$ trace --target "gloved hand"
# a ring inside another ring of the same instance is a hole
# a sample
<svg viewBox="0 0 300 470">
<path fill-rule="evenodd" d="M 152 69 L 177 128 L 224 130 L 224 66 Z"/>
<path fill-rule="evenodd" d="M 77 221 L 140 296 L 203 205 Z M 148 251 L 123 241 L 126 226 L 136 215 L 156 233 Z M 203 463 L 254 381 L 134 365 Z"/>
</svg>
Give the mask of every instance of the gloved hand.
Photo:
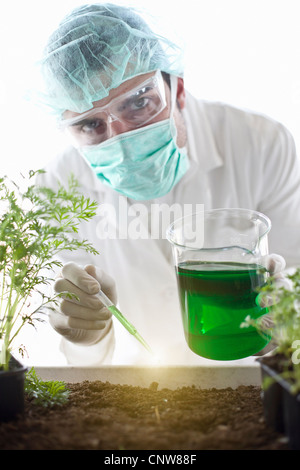
<svg viewBox="0 0 300 470">
<path fill-rule="evenodd" d="M 270 274 L 274 278 L 273 282 L 279 287 L 284 287 L 287 289 L 291 289 L 291 281 L 285 277 L 283 272 L 285 268 L 286 264 L 284 259 L 282 256 L 275 254 L 271 254 L 265 256 L 261 259 L 260 264 L 265 267 Z M 274 299 L 263 293 L 260 293 L 257 298 L 257 301 L 260 306 L 264 308 L 273 305 Z M 264 327 L 268 329 L 272 328 L 273 324 L 272 317 L 272 313 L 266 314 L 261 318 L 261 322 Z M 276 348 L 276 344 L 271 340 L 263 349 L 253 356 L 262 356 Z"/>
<path fill-rule="evenodd" d="M 290 280 L 285 276 L 283 272 L 285 268 L 286 263 L 283 257 L 277 254 L 272 254 L 264 256 L 260 261 L 260 264 L 267 269 L 267 270 L 273 278 L 273 283 L 275 283 L 278 288 L 283 287 L 287 289 L 291 289 L 292 284 Z M 274 299 L 263 293 L 258 295 L 257 301 L 261 307 L 266 307 L 271 306 L 274 300 Z"/>
<path fill-rule="evenodd" d="M 114 304 L 117 300 L 115 281 L 111 277 L 101 270 L 93 265 L 87 265 L 83 268 L 74 263 L 70 262 L 63 266 L 61 274 L 54 283 L 54 291 L 57 293 L 68 292 L 77 296 L 79 300 L 74 297 L 63 296 L 59 300 L 59 308 L 51 311 L 49 317 L 50 323 L 55 330 L 64 337 L 71 342 L 83 345 L 91 345 L 96 343 L 102 339 L 112 327 L 111 313 L 102 303 L 100 299 L 95 295 L 101 289 Z"/>
</svg>

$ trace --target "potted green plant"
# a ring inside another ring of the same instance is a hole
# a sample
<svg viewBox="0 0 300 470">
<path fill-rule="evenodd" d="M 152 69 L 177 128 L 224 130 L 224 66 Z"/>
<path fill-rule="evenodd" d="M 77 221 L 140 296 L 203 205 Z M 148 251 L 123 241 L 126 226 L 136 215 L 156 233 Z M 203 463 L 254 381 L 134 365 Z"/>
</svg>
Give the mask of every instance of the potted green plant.
<svg viewBox="0 0 300 470">
<path fill-rule="evenodd" d="M 268 355 L 259 359 L 262 377 L 264 411 L 266 422 L 277 431 L 285 433 L 289 440 L 289 444 L 292 449 L 300 449 L 300 268 L 287 276 L 291 285 L 287 288 L 283 286 L 279 287 L 274 278 L 270 277 L 264 287 L 260 289 L 260 294 L 269 299 L 269 308 L 273 324 L 269 325 L 262 320 L 258 322 L 247 317 L 246 324 L 253 324 L 262 335 L 271 334 L 275 349 Z"/>
<path fill-rule="evenodd" d="M 12 354 L 12 349 L 15 345 L 18 335 L 25 324 L 35 325 L 35 321 L 43 321 L 44 309 L 56 304 L 60 295 L 49 293 L 50 289 L 43 288 L 51 283 L 55 275 L 53 271 L 62 264 L 56 259 L 61 251 L 83 249 L 94 254 L 98 253 L 87 241 L 76 238 L 79 223 L 90 219 L 96 214 L 97 204 L 80 194 L 77 182 L 71 174 L 69 181 L 69 187 L 65 188 L 58 184 L 57 191 L 33 185 L 32 181 L 37 172 L 30 171 L 28 177 L 23 177 L 18 185 L 6 177 L 0 178 L 0 421 L 11 419 L 24 409 L 24 384 L 26 368 Z"/>
</svg>

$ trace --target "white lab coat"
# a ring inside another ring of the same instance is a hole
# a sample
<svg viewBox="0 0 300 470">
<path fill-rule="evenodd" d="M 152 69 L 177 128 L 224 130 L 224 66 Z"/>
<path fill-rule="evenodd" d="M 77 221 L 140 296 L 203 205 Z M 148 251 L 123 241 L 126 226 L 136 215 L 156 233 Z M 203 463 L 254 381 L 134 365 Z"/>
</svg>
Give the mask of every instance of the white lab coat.
<svg viewBox="0 0 300 470">
<path fill-rule="evenodd" d="M 176 204 L 204 204 L 205 209 L 228 207 L 250 208 L 264 213 L 272 220 L 272 227 L 269 237 L 270 252 L 278 253 L 285 257 L 288 265 L 300 265 L 300 166 L 297 158 L 293 139 L 288 131 L 280 124 L 266 117 L 234 108 L 224 104 L 199 101 L 187 94 L 186 107 L 183 112 L 188 134 L 188 153 L 191 167 L 170 193 L 154 201 L 146 201 L 147 207 L 155 203 Z M 82 224 L 80 236 L 92 242 L 100 254 L 94 257 L 81 253 L 66 252 L 62 262 L 75 261 L 81 265 L 93 263 L 109 273 L 116 281 L 119 307 L 159 356 L 161 363 L 174 364 L 197 364 L 202 360 L 189 350 L 185 342 L 181 320 L 171 248 L 167 239 L 117 239 L 105 238 L 103 220 L 100 214 L 90 222 Z M 80 182 L 82 193 L 99 202 L 100 208 L 113 206 L 121 211 L 118 227 L 124 235 L 125 226 L 124 209 L 138 202 L 127 199 L 100 182 L 87 163 L 72 146 L 48 165 L 45 175 L 39 177 L 38 183 L 55 188 L 57 180 L 65 185 L 71 170 Z M 69 363 L 83 365 L 94 365 L 104 363 L 132 364 L 152 362 L 152 358 L 126 330 L 116 320 L 114 331 L 98 344 L 90 347 L 78 346 L 61 339 L 61 348 Z"/>
</svg>

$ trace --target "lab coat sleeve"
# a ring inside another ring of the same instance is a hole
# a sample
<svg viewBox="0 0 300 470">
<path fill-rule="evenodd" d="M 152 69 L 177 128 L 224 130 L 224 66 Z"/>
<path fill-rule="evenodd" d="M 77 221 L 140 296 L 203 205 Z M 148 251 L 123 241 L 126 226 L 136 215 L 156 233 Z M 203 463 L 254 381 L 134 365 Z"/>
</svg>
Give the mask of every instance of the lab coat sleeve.
<svg viewBox="0 0 300 470">
<path fill-rule="evenodd" d="M 258 190 L 258 210 L 266 214 L 271 219 L 272 227 L 269 236 L 270 252 L 276 252 L 282 255 L 285 259 L 288 267 L 300 266 L 300 161 L 297 155 L 294 139 L 286 128 L 280 124 L 273 126 L 268 143 L 264 149 L 261 164 L 257 166 L 257 170 L 263 173 L 253 176 L 261 183 L 255 186 Z"/>
<path fill-rule="evenodd" d="M 84 346 L 73 343 L 63 338 L 61 340 L 60 350 L 64 355 L 69 365 L 84 366 L 96 366 L 108 364 L 111 364 L 115 346 L 115 339 L 113 323 L 112 322 L 108 331 L 104 335 L 100 341 L 92 345 Z"/>
</svg>

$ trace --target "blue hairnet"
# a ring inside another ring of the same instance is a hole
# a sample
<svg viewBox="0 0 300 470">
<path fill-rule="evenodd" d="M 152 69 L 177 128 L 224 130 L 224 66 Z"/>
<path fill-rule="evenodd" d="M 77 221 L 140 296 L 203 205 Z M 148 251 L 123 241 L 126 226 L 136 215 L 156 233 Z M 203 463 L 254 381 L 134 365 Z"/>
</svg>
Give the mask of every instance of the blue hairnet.
<svg viewBox="0 0 300 470">
<path fill-rule="evenodd" d="M 77 8 L 64 18 L 58 27 L 50 37 L 44 52 L 44 56 L 40 62 L 43 77 L 46 85 L 42 100 L 56 114 L 61 115 L 65 110 L 69 110 L 80 113 L 90 109 L 94 102 L 107 96 L 112 88 L 116 88 L 125 81 L 138 75 L 157 70 L 180 76 L 184 75 L 181 57 L 182 53 L 179 47 L 151 30 L 144 20 L 134 9 L 107 3 L 86 5 Z"/>
</svg>

